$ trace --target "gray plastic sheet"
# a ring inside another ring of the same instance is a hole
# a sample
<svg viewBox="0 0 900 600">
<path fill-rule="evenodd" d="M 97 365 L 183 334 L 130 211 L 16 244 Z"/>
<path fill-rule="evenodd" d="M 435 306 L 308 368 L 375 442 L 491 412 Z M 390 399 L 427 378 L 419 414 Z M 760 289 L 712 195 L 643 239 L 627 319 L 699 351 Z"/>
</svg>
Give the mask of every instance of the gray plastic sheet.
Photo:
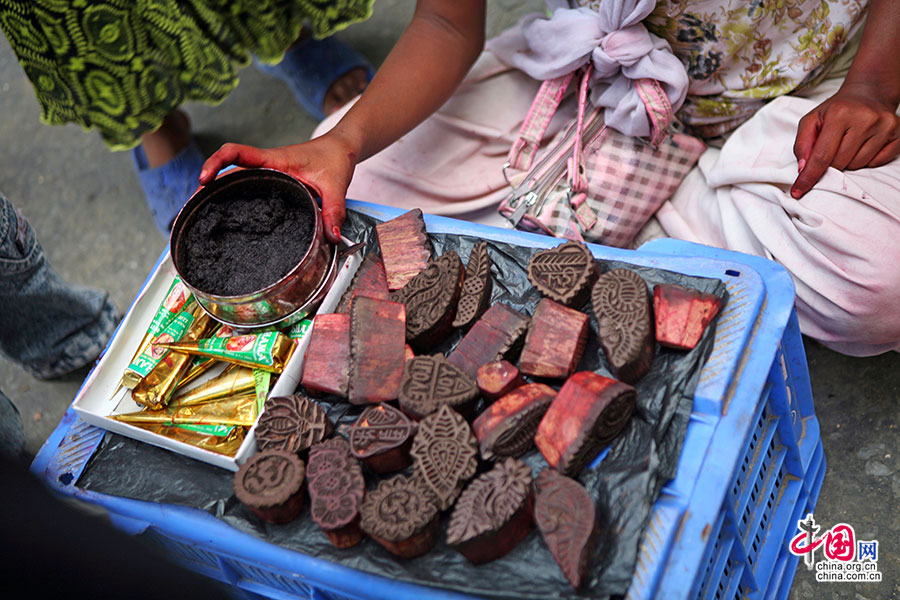
<svg viewBox="0 0 900 600">
<path fill-rule="evenodd" d="M 639 551 L 639 541 L 661 487 L 675 475 L 700 370 L 713 345 L 714 323 L 694 350 L 685 352 L 658 347 L 650 372 L 636 384 L 637 404 L 635 414 L 620 436 L 578 478 L 595 500 L 602 531 L 589 576 L 580 592 L 572 590 L 536 529 L 506 556 L 476 568 L 444 542 L 449 512 L 442 516 L 442 534 L 435 548 L 424 556 L 410 560 L 396 558 L 369 538 L 354 548 L 340 550 L 333 547 L 309 516 L 307 507 L 295 521 L 284 525 L 268 525 L 242 506 L 232 494 L 233 473 L 109 432 L 76 483 L 83 489 L 121 497 L 200 508 L 240 530 L 281 547 L 396 580 L 484 597 L 537 599 L 596 598 L 623 595 L 629 586 Z M 494 279 L 492 302 L 503 302 L 530 315 L 541 297 L 528 281 L 525 269 L 536 249 L 488 241 Z M 668 271 L 601 260 L 601 270 L 623 267 L 634 269 L 652 286 L 659 283 L 677 283 L 728 298 L 724 284 L 716 279 L 692 277 Z M 590 315 L 592 332 L 579 369 L 612 376 L 596 337 L 597 325 L 588 302 L 581 310 Z M 366 242 L 364 252 L 377 251 L 372 218 L 350 211 L 343 232 L 348 238 Z M 481 239 L 451 234 L 430 234 L 436 256 L 454 249 L 465 262 L 473 245 Z M 333 398 L 319 400 L 337 426 L 338 433 L 355 420 L 362 409 Z M 547 464 L 535 448 L 523 458 L 536 476 Z M 434 351 L 449 352 L 463 335 L 458 331 Z M 377 482 L 376 475 L 366 472 L 367 484 L 371 489 Z M 479 473 L 491 466 L 482 460 Z"/>
</svg>

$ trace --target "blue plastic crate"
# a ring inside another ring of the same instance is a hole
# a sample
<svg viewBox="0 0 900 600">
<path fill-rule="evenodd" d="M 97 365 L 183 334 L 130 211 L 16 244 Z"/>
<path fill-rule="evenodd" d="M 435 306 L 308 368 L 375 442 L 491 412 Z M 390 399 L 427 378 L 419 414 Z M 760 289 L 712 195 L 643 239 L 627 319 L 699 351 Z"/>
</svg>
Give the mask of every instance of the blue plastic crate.
<svg viewBox="0 0 900 600">
<path fill-rule="evenodd" d="M 805 356 L 793 307 L 793 285 L 785 271 L 773 263 L 758 258 L 671 240 L 656 240 L 634 252 L 592 245 L 596 257 L 724 280 L 730 299 L 718 320 L 714 348 L 701 373 L 677 474 L 661 491 L 644 535 L 628 598 L 786 598 L 799 560 L 786 549 L 798 517 L 814 509 L 824 475 L 825 462 L 812 400 Z M 129 533 L 141 535 L 163 546 L 167 555 L 191 569 L 234 586 L 250 595 L 270 598 L 351 599 L 446 599 L 469 598 L 460 594 L 386 579 L 285 549 L 243 533 L 201 510 L 127 499 L 81 490 L 74 485 L 105 432 L 80 421 L 70 409 L 36 456 L 31 469 L 60 492 L 106 508 L 114 525 Z M 531 247 L 548 247 L 561 242 L 548 237 L 476 225 L 440 217 L 426 216 L 428 231 L 469 235 Z M 395 217 L 401 210 L 351 201 L 347 206 L 383 220 Z"/>
</svg>

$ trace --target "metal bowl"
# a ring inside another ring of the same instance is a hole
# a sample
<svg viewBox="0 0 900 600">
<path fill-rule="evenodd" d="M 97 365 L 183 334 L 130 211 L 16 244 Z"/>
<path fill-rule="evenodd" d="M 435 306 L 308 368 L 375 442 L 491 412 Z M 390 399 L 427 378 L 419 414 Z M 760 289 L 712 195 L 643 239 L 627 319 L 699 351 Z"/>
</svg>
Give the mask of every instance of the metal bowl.
<svg viewBox="0 0 900 600">
<path fill-rule="evenodd" d="M 312 312 L 327 292 L 336 274 L 337 251 L 325 237 L 320 210 L 306 186 L 291 176 L 277 170 L 265 169 L 245 169 L 230 172 L 201 188 L 188 200 L 174 221 L 170 241 L 171 256 L 176 270 L 205 311 L 213 318 L 225 324 L 241 328 L 257 328 L 276 324 L 287 325 Z M 249 191 L 262 194 L 269 190 L 297 203 L 297 209 L 312 215 L 315 221 L 312 240 L 303 257 L 286 275 L 262 289 L 241 295 L 227 296 L 213 294 L 201 289 L 186 277 L 184 266 L 188 249 L 184 239 L 203 208 L 209 204 L 238 197 Z"/>
</svg>

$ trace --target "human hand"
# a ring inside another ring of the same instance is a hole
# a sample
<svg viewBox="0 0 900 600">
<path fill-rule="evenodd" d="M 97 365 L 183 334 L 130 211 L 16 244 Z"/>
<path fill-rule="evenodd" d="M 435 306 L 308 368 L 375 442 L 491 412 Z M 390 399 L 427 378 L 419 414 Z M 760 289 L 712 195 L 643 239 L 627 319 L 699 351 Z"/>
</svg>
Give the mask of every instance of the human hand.
<svg viewBox="0 0 900 600">
<path fill-rule="evenodd" d="M 216 177 L 220 169 L 230 165 L 252 168 L 260 167 L 276 169 L 288 173 L 309 186 L 322 199 L 322 215 L 326 238 L 336 244 L 340 242 L 340 228 L 345 218 L 345 196 L 357 162 L 356 155 L 348 143 L 337 135 L 326 134 L 309 142 L 269 149 L 263 149 L 240 144 L 226 143 L 204 162 L 199 179 L 202 185 L 212 182 Z"/>
<path fill-rule="evenodd" d="M 815 185 L 830 166 L 843 171 L 884 165 L 900 155 L 900 118 L 895 114 L 896 106 L 891 101 L 882 99 L 878 89 L 871 84 L 850 84 L 845 83 L 837 93 L 811 111 L 800 120 L 797 136 L 794 145 L 794 153 L 798 160 L 799 175 L 790 190 L 792 198 L 799 199 Z"/>
</svg>

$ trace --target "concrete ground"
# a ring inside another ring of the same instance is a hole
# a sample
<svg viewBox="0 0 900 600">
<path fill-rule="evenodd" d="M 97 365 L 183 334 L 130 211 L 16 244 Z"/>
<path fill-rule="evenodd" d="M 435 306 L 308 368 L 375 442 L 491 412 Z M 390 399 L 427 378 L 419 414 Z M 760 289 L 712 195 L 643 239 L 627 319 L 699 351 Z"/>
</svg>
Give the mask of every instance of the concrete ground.
<svg viewBox="0 0 900 600">
<path fill-rule="evenodd" d="M 0 43 L 0 96 L 4 112 L 0 124 L 0 190 L 25 213 L 43 244 L 50 262 L 62 276 L 74 282 L 108 290 L 120 310 L 124 312 L 167 243 L 155 230 L 128 153 L 110 153 L 96 134 L 83 132 L 77 126 L 49 127 L 39 123 L 39 110 L 29 84 L 4 38 Z M 859 539 L 879 541 L 878 564 L 884 580 L 880 584 L 818 583 L 803 566 L 798 571 L 790 598 L 851 598 L 855 600 L 900 598 L 900 403 L 900 354 L 893 353 L 871 358 L 849 358 L 835 353 L 810 340 L 805 340 L 815 401 L 828 463 L 827 472 L 815 517 L 824 530 L 838 523 L 852 524 Z M 208 154 L 225 140 L 272 147 L 307 139 L 316 123 L 299 109 L 285 85 L 250 68 L 241 71 L 241 85 L 218 107 L 191 105 L 186 107 L 201 145 Z M 35 453 L 55 426 L 81 384 L 77 377 L 51 382 L 36 381 L 8 360 L 0 363 L 0 386 L 19 408 L 25 424 L 28 452 Z M 339 34 L 377 64 L 381 62 L 412 13 L 413 0 L 378 0 L 373 19 Z M 512 24 L 525 10 L 539 6 L 541 0 L 495 0 L 489 3 L 489 33 L 495 33 Z"/>
</svg>

